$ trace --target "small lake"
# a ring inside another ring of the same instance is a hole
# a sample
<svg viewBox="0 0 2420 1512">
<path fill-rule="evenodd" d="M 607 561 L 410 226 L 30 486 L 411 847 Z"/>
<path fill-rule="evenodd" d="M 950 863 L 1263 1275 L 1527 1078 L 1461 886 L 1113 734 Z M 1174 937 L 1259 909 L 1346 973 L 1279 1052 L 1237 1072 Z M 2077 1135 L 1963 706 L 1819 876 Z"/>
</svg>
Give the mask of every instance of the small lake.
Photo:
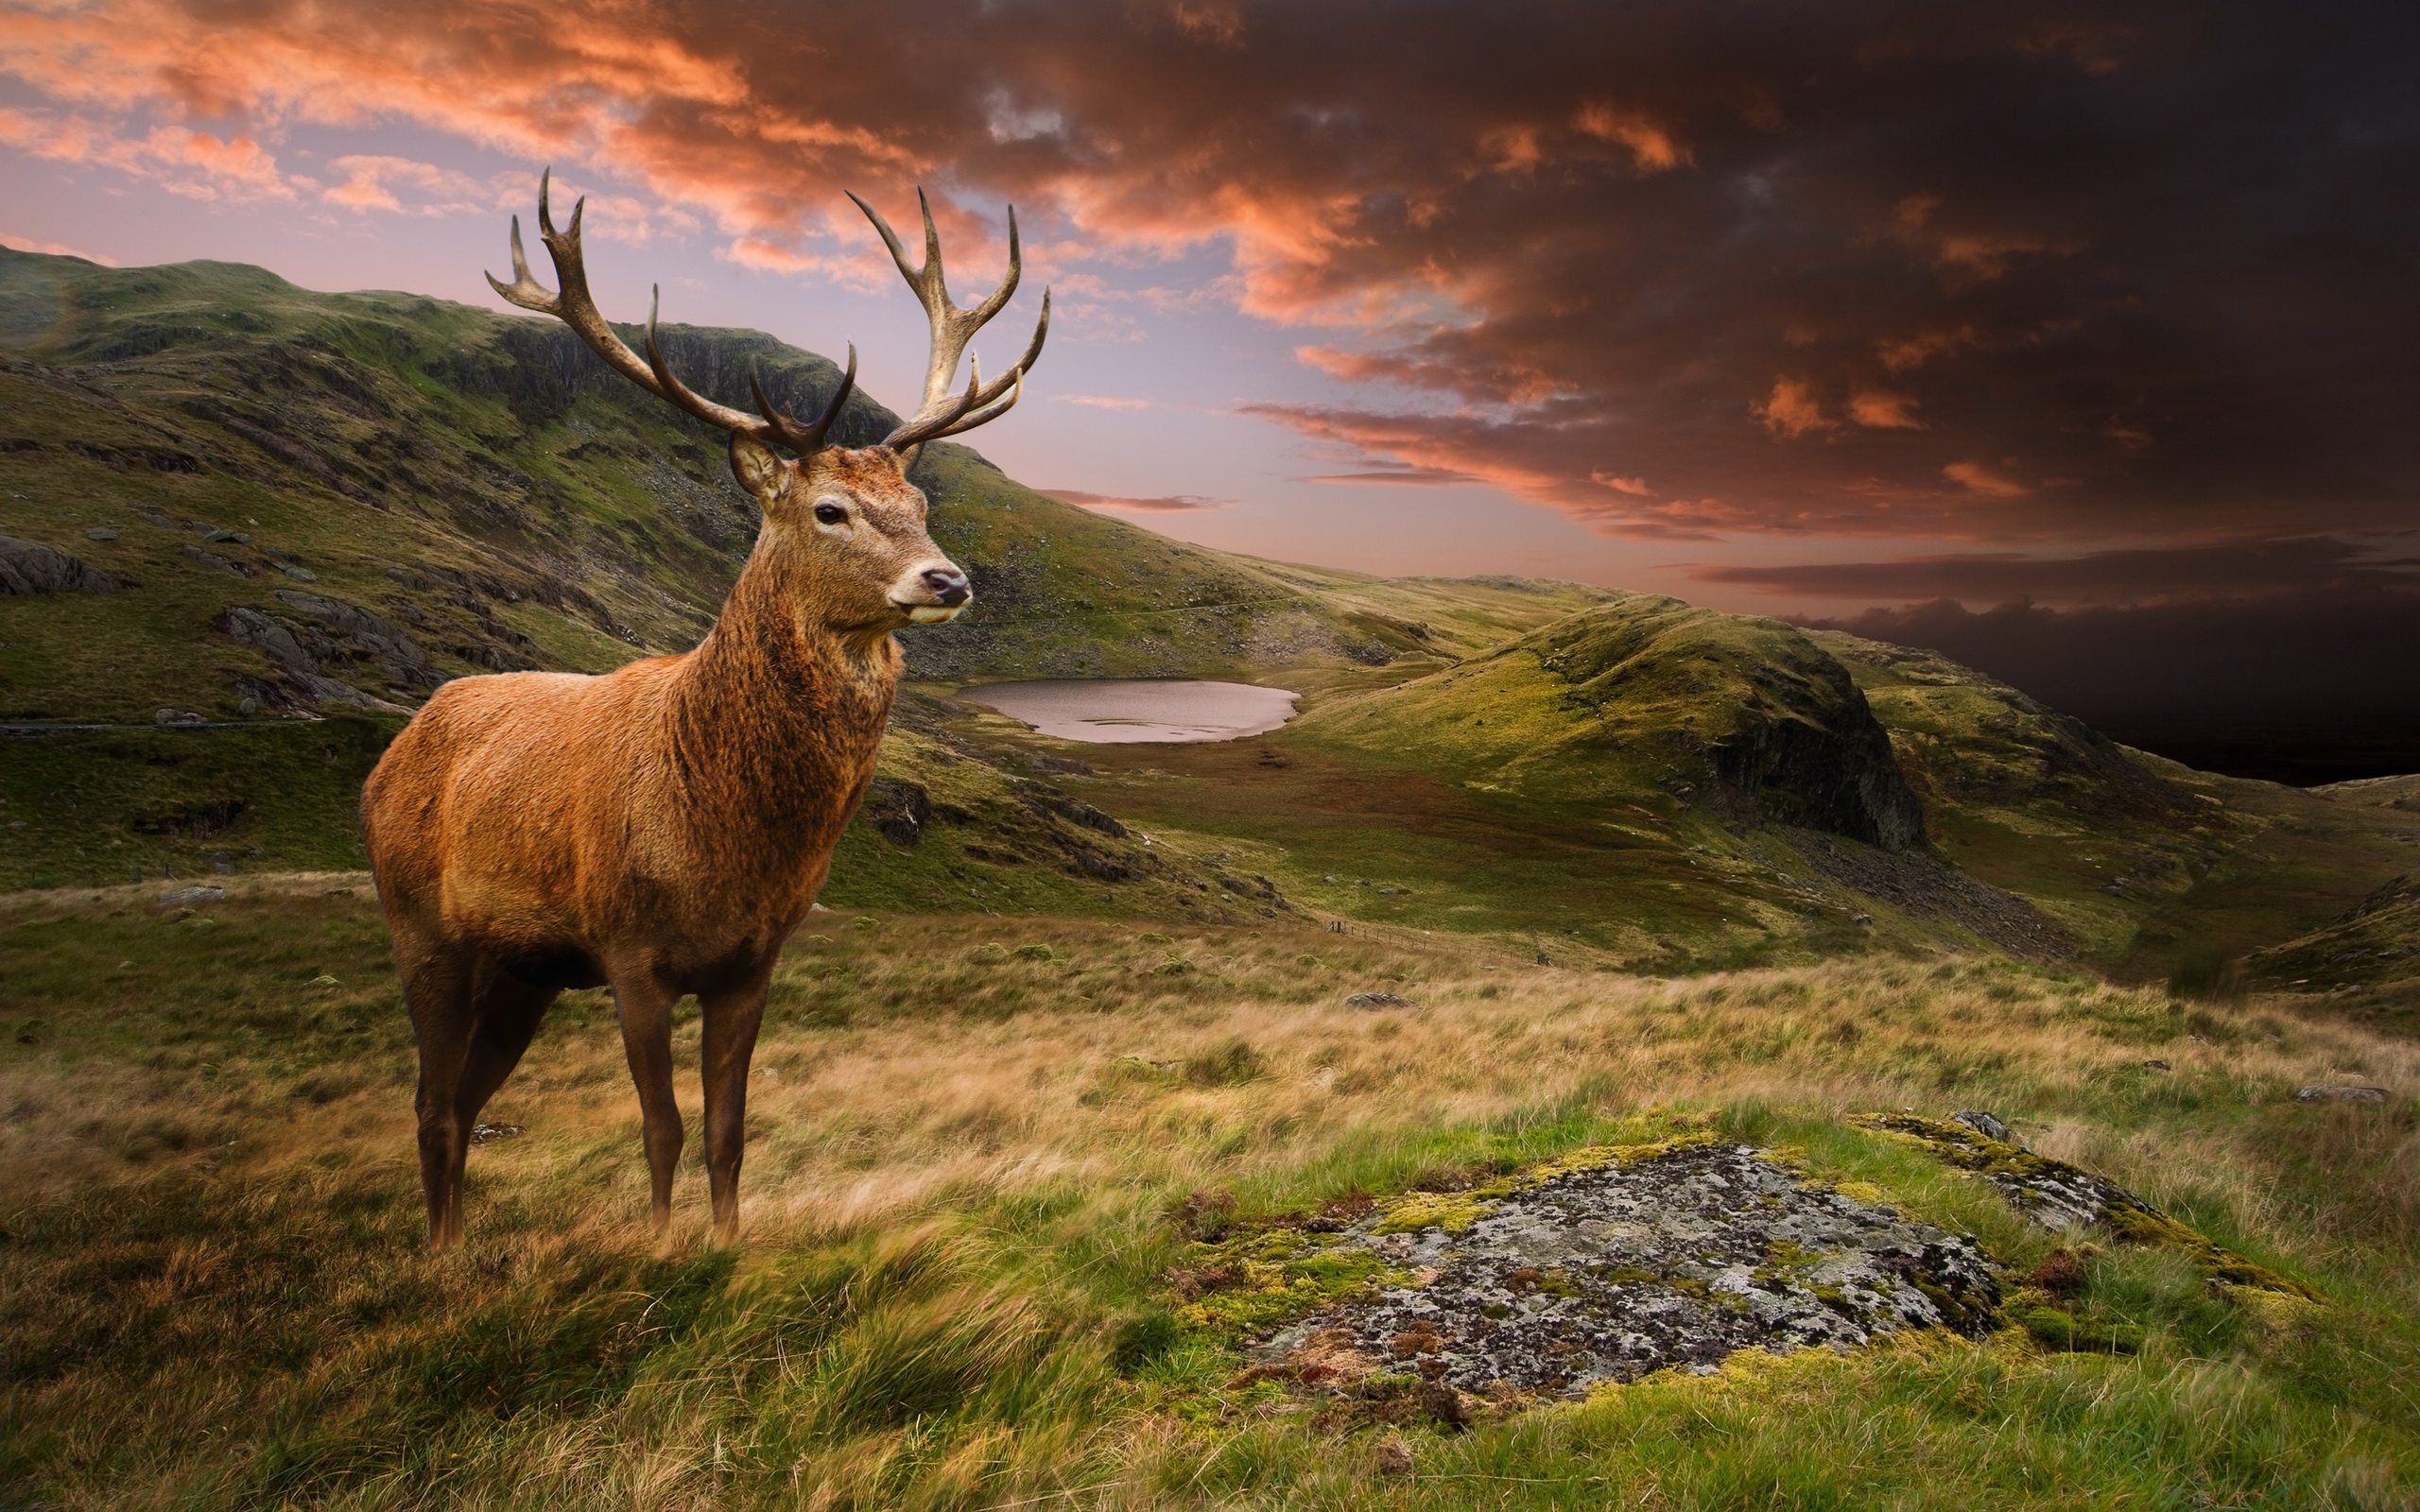
<svg viewBox="0 0 2420 1512">
<path fill-rule="evenodd" d="M 1225 682 L 1184 679 L 1054 679 L 975 686 L 959 691 L 959 698 L 994 709 L 1055 738 L 1092 743 L 1184 743 L 1231 740 L 1275 730 L 1292 716 L 1298 695 L 1288 690 Z"/>
</svg>

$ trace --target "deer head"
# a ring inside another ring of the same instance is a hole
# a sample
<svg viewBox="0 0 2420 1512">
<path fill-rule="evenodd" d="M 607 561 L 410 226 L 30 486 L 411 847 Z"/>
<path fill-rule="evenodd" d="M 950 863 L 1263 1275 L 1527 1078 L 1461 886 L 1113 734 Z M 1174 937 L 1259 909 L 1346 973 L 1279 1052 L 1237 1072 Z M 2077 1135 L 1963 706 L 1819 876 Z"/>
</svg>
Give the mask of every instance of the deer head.
<svg viewBox="0 0 2420 1512">
<path fill-rule="evenodd" d="M 923 442 L 969 430 L 1002 415 L 1021 398 L 1022 379 L 1043 349 L 1050 320 L 1047 290 L 1035 333 L 1019 362 L 987 385 L 973 362 L 965 389 L 955 388 L 956 372 L 973 335 L 1006 305 L 1018 284 L 1022 257 L 1012 207 L 1009 213 L 1009 266 L 1001 285 L 971 310 L 955 307 L 946 292 L 938 232 L 921 189 L 925 243 L 924 266 L 912 268 L 897 234 L 863 199 L 850 196 L 874 226 L 928 316 L 932 339 L 921 407 L 875 446 L 854 450 L 827 444 L 826 438 L 855 386 L 857 360 L 853 343 L 840 385 L 816 421 L 804 425 L 769 402 L 752 364 L 750 379 L 757 414 L 730 408 L 693 392 L 670 370 L 657 338 L 659 296 L 651 301 L 643 358 L 616 335 L 596 308 L 586 283 L 580 235 L 584 198 L 577 203 L 567 229 L 558 232 L 550 217 L 550 170 L 542 177 L 538 214 L 541 234 L 558 273 L 558 292 L 538 284 L 527 266 L 517 215 L 511 229 L 512 284 L 487 276 L 498 294 L 516 305 L 560 318 L 614 370 L 678 409 L 728 432 L 734 475 L 765 512 L 757 551 L 789 583 L 801 611 L 834 632 L 880 634 L 908 623 L 942 623 L 956 617 L 973 596 L 965 574 L 941 552 L 926 532 L 927 500 L 906 476 Z"/>
</svg>

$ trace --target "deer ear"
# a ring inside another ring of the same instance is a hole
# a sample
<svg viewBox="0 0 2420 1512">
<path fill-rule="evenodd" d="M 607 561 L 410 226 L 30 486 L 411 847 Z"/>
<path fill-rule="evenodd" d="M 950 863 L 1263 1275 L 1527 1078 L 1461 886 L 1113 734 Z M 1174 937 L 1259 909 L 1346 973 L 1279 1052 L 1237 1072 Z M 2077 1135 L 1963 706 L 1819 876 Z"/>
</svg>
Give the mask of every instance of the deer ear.
<svg viewBox="0 0 2420 1512">
<path fill-rule="evenodd" d="M 731 432 L 729 453 L 734 474 L 743 488 L 761 502 L 769 503 L 779 495 L 785 480 L 785 465 L 774 452 L 742 433 Z"/>
</svg>

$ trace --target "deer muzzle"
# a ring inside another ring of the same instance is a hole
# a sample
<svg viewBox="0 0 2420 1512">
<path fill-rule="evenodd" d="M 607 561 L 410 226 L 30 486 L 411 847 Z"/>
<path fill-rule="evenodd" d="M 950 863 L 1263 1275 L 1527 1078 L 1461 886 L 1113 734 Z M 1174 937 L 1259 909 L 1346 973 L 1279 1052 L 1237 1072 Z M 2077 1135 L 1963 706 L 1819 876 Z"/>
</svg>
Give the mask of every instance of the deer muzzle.
<svg viewBox="0 0 2420 1512">
<path fill-rule="evenodd" d="M 964 573 L 953 564 L 945 562 L 922 569 L 901 585 L 904 590 L 893 600 L 915 624 L 943 624 L 957 617 L 972 599 L 972 588 Z"/>
</svg>

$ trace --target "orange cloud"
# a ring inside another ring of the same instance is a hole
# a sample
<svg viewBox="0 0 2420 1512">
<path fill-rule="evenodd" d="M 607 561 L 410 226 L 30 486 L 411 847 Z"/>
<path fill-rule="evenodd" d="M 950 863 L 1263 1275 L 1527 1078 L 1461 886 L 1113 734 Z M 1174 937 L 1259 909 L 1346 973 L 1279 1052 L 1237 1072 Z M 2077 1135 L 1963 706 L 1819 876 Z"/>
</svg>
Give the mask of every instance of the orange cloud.
<svg viewBox="0 0 2420 1512">
<path fill-rule="evenodd" d="M 1975 461 L 1958 461 L 1942 468 L 1943 475 L 1975 492 L 1995 498 L 2015 498 L 2028 494 L 2031 490 L 2023 485 L 1993 471 Z"/>
<path fill-rule="evenodd" d="M 203 130 L 160 126 L 138 137 L 123 134 L 120 128 L 75 114 L 61 115 L 0 108 L 0 143 L 39 158 L 73 163 L 105 166 L 154 181 L 171 193 L 191 198 L 237 201 L 296 198 L 296 190 L 280 172 L 274 158 L 249 135 L 223 137 Z"/>
<path fill-rule="evenodd" d="M 1618 112 L 1606 103 L 1593 102 L 1582 107 L 1574 118 L 1574 127 L 1587 136 L 1628 147 L 1637 167 L 1644 172 L 1661 172 L 1677 166 L 1689 160 L 1685 149 L 1677 145 L 1668 131 L 1639 114 Z"/>
<path fill-rule="evenodd" d="M 1858 392 L 1851 400 L 1849 405 L 1850 418 L 1858 424 L 1868 428 L 1922 430 L 1927 427 L 1910 413 L 1918 402 L 1910 397 L 1876 389 Z"/>
<path fill-rule="evenodd" d="M 16 250 L 77 258 L 105 266 L 118 266 L 112 259 L 60 243 L 0 232 L 0 245 Z"/>
<path fill-rule="evenodd" d="M 1061 489 L 1046 489 L 1035 490 L 1067 503 L 1089 508 L 1105 508 L 1145 512 L 1185 512 L 1219 508 L 1236 501 L 1197 495 L 1175 495 L 1152 497 L 1103 494 L 1086 490 Z"/>
<path fill-rule="evenodd" d="M 1808 383 L 1785 377 L 1776 379 L 1770 396 L 1749 408 L 1772 434 L 1789 438 L 1838 428 L 1839 422 L 1824 414 Z"/>
</svg>

